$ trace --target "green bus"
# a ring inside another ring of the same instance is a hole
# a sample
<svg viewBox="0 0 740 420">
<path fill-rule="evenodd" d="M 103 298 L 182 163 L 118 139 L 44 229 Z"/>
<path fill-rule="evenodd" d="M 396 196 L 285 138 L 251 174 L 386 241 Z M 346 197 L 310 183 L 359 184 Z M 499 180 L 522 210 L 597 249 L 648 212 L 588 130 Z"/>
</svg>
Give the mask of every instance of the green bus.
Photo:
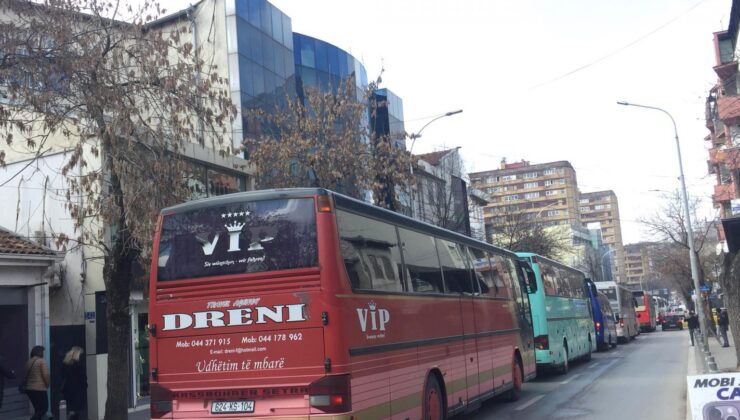
<svg viewBox="0 0 740 420">
<path fill-rule="evenodd" d="M 585 288 L 585 276 L 583 272 L 559 263 L 536 254 L 519 252 L 518 257 L 530 266 L 525 268 L 529 277 L 536 280 L 536 287 L 529 295 L 531 314 L 534 326 L 534 338 L 536 363 L 539 370 L 554 369 L 564 374 L 568 371 L 570 361 L 577 359 L 590 360 L 592 351 L 595 347 L 594 327 L 589 298 Z"/>
</svg>

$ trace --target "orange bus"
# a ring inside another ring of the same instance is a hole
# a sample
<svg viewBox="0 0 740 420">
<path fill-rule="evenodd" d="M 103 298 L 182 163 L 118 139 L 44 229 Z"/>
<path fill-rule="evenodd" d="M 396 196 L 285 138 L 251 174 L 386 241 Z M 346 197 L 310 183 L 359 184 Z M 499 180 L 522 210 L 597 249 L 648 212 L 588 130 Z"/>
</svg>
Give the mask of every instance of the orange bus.
<svg viewBox="0 0 740 420">
<path fill-rule="evenodd" d="M 150 291 L 151 418 L 247 418 L 438 419 L 476 409 L 482 401 L 498 394 L 516 401 L 523 382 L 535 376 L 535 363 L 526 266 L 511 252 L 324 189 L 286 189 L 240 193 L 190 202 L 161 211 L 153 248 Z"/>
</svg>

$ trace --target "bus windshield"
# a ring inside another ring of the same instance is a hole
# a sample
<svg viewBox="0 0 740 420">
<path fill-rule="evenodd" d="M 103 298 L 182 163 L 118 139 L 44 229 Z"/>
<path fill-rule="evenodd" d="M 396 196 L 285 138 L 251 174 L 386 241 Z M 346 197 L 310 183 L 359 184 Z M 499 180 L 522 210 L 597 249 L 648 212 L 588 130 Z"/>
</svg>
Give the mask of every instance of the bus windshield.
<svg viewBox="0 0 740 420">
<path fill-rule="evenodd" d="M 202 208 L 163 216 L 157 261 L 157 279 L 161 281 L 255 272 L 312 267 L 318 266 L 315 209 L 313 198 L 297 198 L 239 202 Z"/>
</svg>

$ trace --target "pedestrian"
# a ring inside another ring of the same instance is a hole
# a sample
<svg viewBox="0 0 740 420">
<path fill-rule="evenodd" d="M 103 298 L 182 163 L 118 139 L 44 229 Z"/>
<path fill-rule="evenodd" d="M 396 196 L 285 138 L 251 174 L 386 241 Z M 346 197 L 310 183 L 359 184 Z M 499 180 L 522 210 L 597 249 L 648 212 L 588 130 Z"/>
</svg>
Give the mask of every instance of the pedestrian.
<svg viewBox="0 0 740 420">
<path fill-rule="evenodd" d="M 729 342 L 727 333 L 729 326 L 729 318 L 726 309 L 722 308 L 718 317 L 718 323 L 720 332 L 724 342 L 722 347 L 729 347 Z"/>
<path fill-rule="evenodd" d="M 86 399 L 87 381 L 85 369 L 80 359 L 83 349 L 78 346 L 73 346 L 66 354 L 63 360 L 62 367 L 62 393 L 66 402 L 68 420 L 79 420 L 82 411 L 86 405 Z"/>
<path fill-rule="evenodd" d="M 4 382 L 5 378 L 12 379 L 16 377 L 15 372 L 7 364 L 6 360 L 0 354 L 0 408 L 2 408 L 4 395 Z"/>
<path fill-rule="evenodd" d="M 687 319 L 688 327 L 691 340 L 691 345 L 694 346 L 694 331 L 699 328 L 699 323 L 698 316 L 695 314 L 693 310 L 691 310 Z"/>
<path fill-rule="evenodd" d="M 45 348 L 42 346 L 34 346 L 31 351 L 30 358 L 26 363 L 26 394 L 34 407 L 34 413 L 30 420 L 40 420 L 44 418 L 48 410 L 48 399 L 47 392 L 50 382 L 50 377 L 48 367 L 44 359 L 44 352 Z"/>
</svg>

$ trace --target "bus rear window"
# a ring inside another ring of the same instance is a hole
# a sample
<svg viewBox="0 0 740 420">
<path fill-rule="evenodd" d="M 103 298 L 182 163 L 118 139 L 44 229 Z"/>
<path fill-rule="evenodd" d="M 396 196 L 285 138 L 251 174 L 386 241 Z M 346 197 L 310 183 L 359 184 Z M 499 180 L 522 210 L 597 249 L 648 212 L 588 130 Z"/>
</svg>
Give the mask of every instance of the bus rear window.
<svg viewBox="0 0 740 420">
<path fill-rule="evenodd" d="M 318 266 L 315 211 L 314 200 L 310 198 L 295 199 L 279 199 L 226 204 L 165 216 L 163 220 L 160 236 L 157 279 L 162 280 L 190 279 L 200 277 L 312 267 Z"/>
</svg>

